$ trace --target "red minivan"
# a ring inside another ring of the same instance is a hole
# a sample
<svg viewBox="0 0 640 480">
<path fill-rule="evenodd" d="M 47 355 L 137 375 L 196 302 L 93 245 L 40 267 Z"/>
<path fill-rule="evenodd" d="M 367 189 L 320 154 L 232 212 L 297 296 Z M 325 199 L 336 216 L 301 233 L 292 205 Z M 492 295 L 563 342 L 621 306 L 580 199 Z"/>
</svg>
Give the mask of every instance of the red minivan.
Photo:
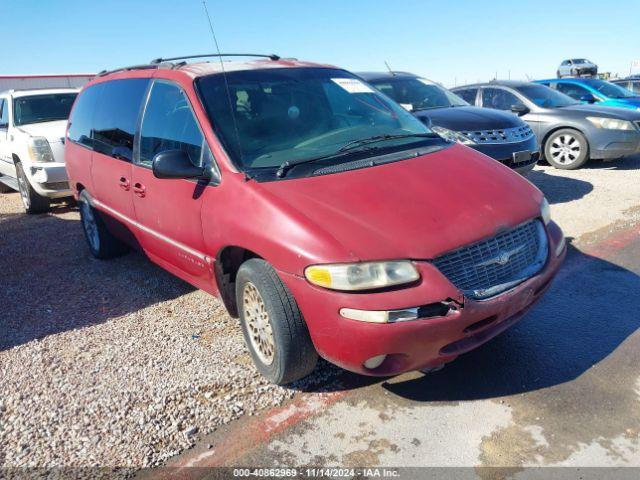
<svg viewBox="0 0 640 480">
<path fill-rule="evenodd" d="M 369 375 L 392 375 L 411 370 L 431 370 L 478 346 L 514 324 L 547 289 L 566 252 L 562 230 L 550 219 L 548 203 L 538 189 L 508 168 L 471 149 L 439 137 L 400 106 L 347 71 L 334 67 L 267 56 L 254 60 L 187 63 L 181 59 L 156 60 L 150 64 L 101 73 L 84 87 L 75 103 L 69 122 L 65 155 L 70 182 L 79 202 L 82 223 L 91 254 L 105 259 L 125 252 L 125 245 L 137 247 L 154 262 L 197 287 L 220 297 L 231 315 L 239 317 L 248 347 L 258 370 L 271 381 L 282 385 L 303 377 L 313 371 L 318 355 L 348 370 Z"/>
</svg>

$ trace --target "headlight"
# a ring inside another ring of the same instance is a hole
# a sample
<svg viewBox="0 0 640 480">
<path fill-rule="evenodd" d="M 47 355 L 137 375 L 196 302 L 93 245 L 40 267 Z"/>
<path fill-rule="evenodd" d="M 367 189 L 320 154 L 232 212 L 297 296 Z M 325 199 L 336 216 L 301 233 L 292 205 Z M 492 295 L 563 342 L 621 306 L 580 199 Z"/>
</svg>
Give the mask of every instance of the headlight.
<svg viewBox="0 0 640 480">
<path fill-rule="evenodd" d="M 431 129 L 440 136 L 449 141 L 453 142 L 457 142 L 466 145 L 472 145 L 476 143 L 462 134 L 439 126 L 432 126 Z"/>
<path fill-rule="evenodd" d="M 33 162 L 53 162 L 54 160 L 53 154 L 51 149 L 49 143 L 46 138 L 42 137 L 30 137 L 28 144 L 28 148 L 29 154 Z"/>
<path fill-rule="evenodd" d="M 359 290 L 378 289 L 412 282 L 421 278 L 414 264 L 409 261 L 388 261 L 386 262 L 369 262 L 346 264 L 312 265 L 306 268 L 304 273 L 307 280 L 313 284 L 326 288 L 336 290 Z"/>
<path fill-rule="evenodd" d="M 601 117 L 587 117 L 585 118 L 598 128 L 613 130 L 635 130 L 635 127 L 633 123 L 629 121 L 611 118 Z"/>
<path fill-rule="evenodd" d="M 543 200 L 541 204 L 540 209 L 541 216 L 545 224 L 545 225 L 549 224 L 551 220 L 550 207 L 548 202 L 546 198 L 543 198 Z"/>
</svg>

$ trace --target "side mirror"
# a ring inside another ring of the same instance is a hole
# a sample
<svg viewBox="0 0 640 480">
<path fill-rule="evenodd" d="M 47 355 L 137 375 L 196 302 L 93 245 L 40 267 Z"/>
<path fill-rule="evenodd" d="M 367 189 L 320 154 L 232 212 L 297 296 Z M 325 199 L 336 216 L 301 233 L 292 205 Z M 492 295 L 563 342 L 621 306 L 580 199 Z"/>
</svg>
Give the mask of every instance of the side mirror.
<svg viewBox="0 0 640 480">
<path fill-rule="evenodd" d="M 152 164 L 152 170 L 155 177 L 161 179 L 180 179 L 201 178 L 206 175 L 207 169 L 203 167 L 198 167 L 192 164 L 187 154 L 180 150 L 169 150 L 157 154 L 153 159 Z"/>
<path fill-rule="evenodd" d="M 520 116 L 527 114 L 530 111 L 525 105 L 521 104 L 515 104 L 510 106 L 512 107 L 510 108 L 513 113 L 515 113 Z"/>
<path fill-rule="evenodd" d="M 580 102 L 585 103 L 592 104 L 597 102 L 597 100 L 594 95 L 593 95 L 589 93 L 580 97 Z"/>
</svg>

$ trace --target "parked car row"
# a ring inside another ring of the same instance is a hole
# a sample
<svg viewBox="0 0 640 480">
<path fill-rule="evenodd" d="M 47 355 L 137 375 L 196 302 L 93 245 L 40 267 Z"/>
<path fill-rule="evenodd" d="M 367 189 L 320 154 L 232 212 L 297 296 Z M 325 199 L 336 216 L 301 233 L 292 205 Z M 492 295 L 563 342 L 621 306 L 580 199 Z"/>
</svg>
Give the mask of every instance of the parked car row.
<svg viewBox="0 0 640 480">
<path fill-rule="evenodd" d="M 136 247 L 155 263 L 188 282 L 220 298 L 232 316 L 239 317 L 245 339 L 257 369 L 272 382 L 286 384 L 310 374 L 320 356 L 348 370 L 369 375 L 392 375 L 411 370 L 433 370 L 480 345 L 514 324 L 546 292 L 567 251 L 562 231 L 552 220 L 545 196 L 521 175 L 533 167 L 541 154 L 557 168 L 577 168 L 589 158 L 614 158 L 640 150 L 640 111 L 582 104 L 546 85 L 521 82 L 492 82 L 448 90 L 428 80 L 403 72 L 353 74 L 340 68 L 263 55 L 252 61 L 186 63 L 190 57 L 163 59 L 99 74 L 77 96 L 65 131 L 61 129 L 69 188 L 78 202 L 82 226 L 91 255 L 104 260 Z M 11 155 L 18 174 L 7 168 L 0 180 L 23 191 L 24 182 L 48 183 L 50 166 L 61 160 L 54 137 L 20 126 L 27 149 Z M 18 93 L 5 94 L 8 124 L 14 129 Z M 28 211 L 39 211 L 32 197 L 21 195 Z M 7 135 L 7 149 L 15 143 L 17 135 Z M 44 124 L 49 116 L 36 115 Z"/>
</svg>

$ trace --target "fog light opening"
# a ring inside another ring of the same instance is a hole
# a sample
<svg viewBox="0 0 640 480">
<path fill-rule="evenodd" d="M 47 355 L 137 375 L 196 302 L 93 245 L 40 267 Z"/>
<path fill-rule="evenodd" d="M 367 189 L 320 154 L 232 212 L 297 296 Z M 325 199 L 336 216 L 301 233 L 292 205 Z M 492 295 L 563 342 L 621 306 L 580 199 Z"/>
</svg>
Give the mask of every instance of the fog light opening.
<svg viewBox="0 0 640 480">
<path fill-rule="evenodd" d="M 364 367 L 368 369 L 372 370 L 379 367 L 385 360 L 387 356 L 386 354 L 381 354 L 383 355 L 378 355 L 370 358 L 363 363 Z"/>
</svg>

